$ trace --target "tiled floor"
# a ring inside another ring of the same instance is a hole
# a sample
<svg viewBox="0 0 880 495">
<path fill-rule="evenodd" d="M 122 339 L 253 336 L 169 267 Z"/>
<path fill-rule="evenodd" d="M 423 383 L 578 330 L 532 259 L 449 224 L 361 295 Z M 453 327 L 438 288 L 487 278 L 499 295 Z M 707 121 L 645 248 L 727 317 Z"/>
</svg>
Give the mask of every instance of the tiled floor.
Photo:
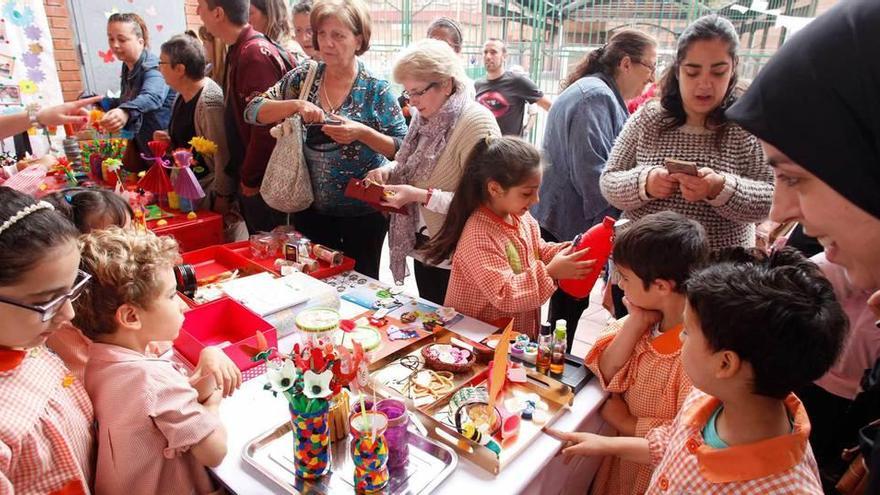
<svg viewBox="0 0 880 495">
<path fill-rule="evenodd" d="M 601 305 L 604 286 L 600 278 L 590 295 L 590 305 L 585 311 L 580 320 L 571 353 L 576 356 L 581 357 L 585 356 L 595 342 L 600 333 L 605 327 L 610 315 Z M 389 284 L 393 284 L 393 279 L 388 264 L 388 247 L 387 240 L 383 246 L 382 257 L 380 264 L 380 281 Z M 418 290 L 416 286 L 414 276 L 408 276 L 403 283 L 407 293 L 417 294 Z M 411 258 L 407 258 L 410 273 L 413 273 Z M 547 303 L 542 309 L 542 315 L 547 316 Z"/>
</svg>

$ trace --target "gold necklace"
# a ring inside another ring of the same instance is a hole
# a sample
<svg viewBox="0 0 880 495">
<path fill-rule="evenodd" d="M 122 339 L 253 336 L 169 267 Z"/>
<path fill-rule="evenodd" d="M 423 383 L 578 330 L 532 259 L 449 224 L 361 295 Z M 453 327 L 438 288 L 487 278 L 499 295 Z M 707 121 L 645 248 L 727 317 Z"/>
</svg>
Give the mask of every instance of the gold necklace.
<svg viewBox="0 0 880 495">
<path fill-rule="evenodd" d="M 347 96 L 347 95 L 344 96 L 342 101 L 339 106 L 334 108 L 327 92 L 325 80 L 322 78 L 321 84 L 321 88 L 323 95 L 323 97 L 326 102 L 327 107 L 329 108 L 328 113 L 331 115 L 335 115 L 343 105 Z"/>
</svg>

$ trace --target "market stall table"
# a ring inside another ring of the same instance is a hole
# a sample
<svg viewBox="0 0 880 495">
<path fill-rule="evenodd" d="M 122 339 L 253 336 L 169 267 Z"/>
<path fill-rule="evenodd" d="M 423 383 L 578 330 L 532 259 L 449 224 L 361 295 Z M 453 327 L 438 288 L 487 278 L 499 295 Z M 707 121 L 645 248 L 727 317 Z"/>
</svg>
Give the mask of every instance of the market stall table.
<svg viewBox="0 0 880 495">
<path fill-rule="evenodd" d="M 480 490 L 502 488 L 504 493 L 557 493 L 566 485 L 583 493 L 598 465 L 598 459 L 581 460 L 577 467 L 562 465 L 562 456 L 556 456 L 560 449 L 560 442 L 544 434 L 499 474 L 495 476 L 466 460 L 460 458 L 456 469 L 433 493 L 450 494 L 476 493 Z M 241 454 L 249 441 L 290 419 L 287 403 L 274 397 L 263 388 L 265 380 L 259 377 L 245 382 L 240 389 L 221 403 L 220 413 L 227 430 L 228 454 L 221 465 L 213 469 L 213 473 L 230 491 L 240 494 L 269 493 L 288 493 L 245 461 Z M 572 407 L 554 423 L 553 427 L 563 430 L 599 431 L 604 425 L 597 411 L 606 396 L 595 380 L 591 380 L 575 397 Z M 478 342 L 498 329 L 470 317 L 465 317 L 448 328 Z M 342 299 L 339 314 L 345 319 L 362 313 L 364 308 Z M 297 339 L 294 334 L 279 340 L 280 352 L 288 352 Z"/>
</svg>

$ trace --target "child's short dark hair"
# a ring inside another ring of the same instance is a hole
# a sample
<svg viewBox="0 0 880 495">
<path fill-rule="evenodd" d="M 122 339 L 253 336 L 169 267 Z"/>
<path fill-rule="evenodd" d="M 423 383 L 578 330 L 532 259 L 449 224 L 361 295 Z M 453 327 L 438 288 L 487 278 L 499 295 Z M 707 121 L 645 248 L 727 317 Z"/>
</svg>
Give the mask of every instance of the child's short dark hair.
<svg viewBox="0 0 880 495">
<path fill-rule="evenodd" d="M 94 227 L 93 223 L 96 219 L 107 217 L 112 225 L 123 227 L 135 216 L 129 203 L 121 196 L 110 190 L 104 189 L 89 189 L 78 187 L 64 190 L 48 196 L 46 200 L 55 206 L 56 210 L 63 214 L 73 222 L 82 234 L 89 233 Z"/>
<path fill-rule="evenodd" d="M 672 211 L 665 211 L 644 216 L 635 222 L 616 237 L 613 250 L 613 259 L 615 264 L 629 269 L 642 279 L 645 290 L 657 279 L 674 281 L 676 292 L 684 293 L 684 284 L 692 271 L 703 266 L 709 255 L 709 248 L 705 230 L 700 223 Z"/>
<path fill-rule="evenodd" d="M 717 263 L 693 275 L 686 283 L 688 302 L 697 318 L 710 348 L 715 351 L 730 350 L 752 366 L 754 373 L 753 393 L 779 399 L 821 377 L 833 365 L 842 349 L 848 327 L 846 315 L 837 301 L 832 286 L 817 266 L 793 248 L 785 248 L 767 256 L 759 253 L 744 263 L 744 251 L 732 252 L 731 261 Z"/>
</svg>

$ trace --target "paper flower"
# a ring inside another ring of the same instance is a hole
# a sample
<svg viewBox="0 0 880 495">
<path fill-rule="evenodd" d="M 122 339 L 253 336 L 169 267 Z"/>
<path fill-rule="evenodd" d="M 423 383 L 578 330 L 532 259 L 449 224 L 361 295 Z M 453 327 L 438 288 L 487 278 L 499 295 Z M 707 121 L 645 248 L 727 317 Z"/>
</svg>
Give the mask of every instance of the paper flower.
<svg viewBox="0 0 880 495">
<path fill-rule="evenodd" d="M 10 20 L 14 24 L 22 28 L 32 24 L 34 20 L 34 13 L 32 8 L 28 6 L 21 8 L 17 8 L 16 2 L 10 0 L 5 6 L 3 10 L 3 17 Z"/>
<path fill-rule="evenodd" d="M 116 172 L 120 169 L 122 165 L 122 161 L 118 159 L 112 158 L 107 158 L 101 163 L 106 166 L 107 170 L 111 172 Z"/>
<path fill-rule="evenodd" d="M 45 74 L 43 70 L 38 68 L 32 69 L 27 69 L 27 77 L 35 83 L 41 83 L 45 81 Z"/>
<path fill-rule="evenodd" d="M 210 140 L 200 136 L 195 136 L 188 142 L 196 152 L 202 155 L 212 155 L 216 153 L 218 148 L 216 144 Z"/>
<path fill-rule="evenodd" d="M 42 54 L 44 50 L 43 45 L 37 42 L 28 45 L 29 47 L 29 51 L 34 54 L 38 55 Z"/>
<path fill-rule="evenodd" d="M 311 370 L 305 371 L 303 375 L 304 384 L 303 393 L 308 399 L 323 399 L 328 398 L 331 394 L 330 383 L 333 377 L 333 371 L 328 369 L 318 375 Z"/>
<path fill-rule="evenodd" d="M 267 377 L 272 390 L 275 392 L 284 392 L 290 389 L 295 385 L 297 378 L 297 369 L 292 361 L 285 359 L 283 363 L 280 367 L 269 367 L 267 370 Z"/>
<path fill-rule="evenodd" d="M 39 54 L 31 52 L 26 52 L 22 54 L 22 61 L 25 67 L 33 69 L 39 67 L 41 63 Z"/>
<path fill-rule="evenodd" d="M 25 28 L 25 33 L 28 39 L 35 41 L 39 40 L 42 36 L 42 30 L 37 26 L 32 24 Z"/>
<path fill-rule="evenodd" d="M 23 94 L 33 94 L 37 92 L 39 87 L 35 84 L 32 80 L 24 79 L 19 83 L 20 89 Z"/>
</svg>

